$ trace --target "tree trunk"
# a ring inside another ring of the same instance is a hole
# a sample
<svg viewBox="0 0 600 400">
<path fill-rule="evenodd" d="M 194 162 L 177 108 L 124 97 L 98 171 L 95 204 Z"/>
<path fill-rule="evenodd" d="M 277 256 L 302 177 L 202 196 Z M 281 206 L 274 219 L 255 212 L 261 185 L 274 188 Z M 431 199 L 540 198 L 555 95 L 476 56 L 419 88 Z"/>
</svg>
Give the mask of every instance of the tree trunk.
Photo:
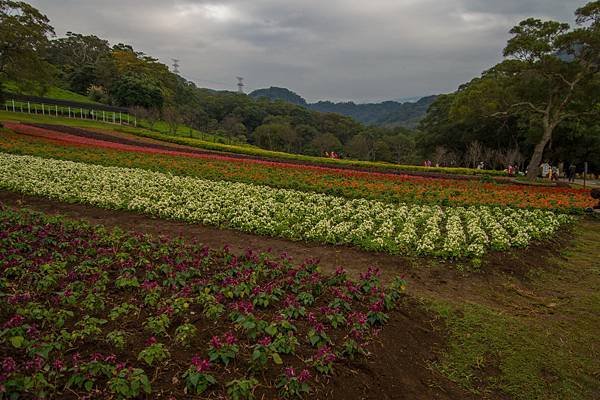
<svg viewBox="0 0 600 400">
<path fill-rule="evenodd" d="M 535 180 L 538 174 L 540 165 L 542 160 L 544 150 L 546 146 L 552 137 L 552 134 L 556 124 L 550 123 L 545 123 L 544 132 L 542 138 L 535 147 L 532 157 L 528 165 L 527 170 L 527 180 Z"/>
</svg>

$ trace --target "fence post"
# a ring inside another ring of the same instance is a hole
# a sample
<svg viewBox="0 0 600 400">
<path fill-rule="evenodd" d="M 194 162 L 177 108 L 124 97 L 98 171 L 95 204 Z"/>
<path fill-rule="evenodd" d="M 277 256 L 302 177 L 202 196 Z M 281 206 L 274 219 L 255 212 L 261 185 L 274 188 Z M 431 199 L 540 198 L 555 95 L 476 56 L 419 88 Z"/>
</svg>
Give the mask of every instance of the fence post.
<svg viewBox="0 0 600 400">
<path fill-rule="evenodd" d="M 55 116 L 58 117 L 58 108 L 56 104 L 55 107 Z"/>
<path fill-rule="evenodd" d="M 44 105 L 42 102 L 41 106 L 42 104 L 42 114 L 45 115 Z"/>
<path fill-rule="evenodd" d="M 122 124 L 122 115 L 120 111 L 119 113 L 119 124 L 123 125 Z"/>
<path fill-rule="evenodd" d="M 68 107 L 68 118 L 72 117 L 71 116 L 71 109 L 69 105 Z"/>
<path fill-rule="evenodd" d="M 113 124 L 116 123 L 116 114 L 113 110 Z"/>
<path fill-rule="evenodd" d="M 103 112 L 103 122 L 106 122 L 105 113 L 104 109 Z"/>
<path fill-rule="evenodd" d="M 27 105 L 29 115 L 31 112 L 30 107 L 30 103 L 28 100 Z"/>
<path fill-rule="evenodd" d="M 16 112 L 15 107 L 15 102 L 13 98 L 12 103 L 13 112 Z"/>
</svg>

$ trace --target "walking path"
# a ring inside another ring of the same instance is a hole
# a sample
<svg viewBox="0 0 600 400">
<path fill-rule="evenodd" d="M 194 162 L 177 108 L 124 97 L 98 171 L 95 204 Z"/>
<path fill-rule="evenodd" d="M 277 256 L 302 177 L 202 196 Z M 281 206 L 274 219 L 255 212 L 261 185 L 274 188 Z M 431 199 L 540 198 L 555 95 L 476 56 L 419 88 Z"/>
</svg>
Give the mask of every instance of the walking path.
<svg viewBox="0 0 600 400">
<path fill-rule="evenodd" d="M 600 188 L 600 180 L 587 180 L 586 183 L 586 187 L 593 188 Z M 585 184 L 584 183 L 584 180 L 582 179 L 575 179 L 575 183 L 581 185 Z"/>
</svg>

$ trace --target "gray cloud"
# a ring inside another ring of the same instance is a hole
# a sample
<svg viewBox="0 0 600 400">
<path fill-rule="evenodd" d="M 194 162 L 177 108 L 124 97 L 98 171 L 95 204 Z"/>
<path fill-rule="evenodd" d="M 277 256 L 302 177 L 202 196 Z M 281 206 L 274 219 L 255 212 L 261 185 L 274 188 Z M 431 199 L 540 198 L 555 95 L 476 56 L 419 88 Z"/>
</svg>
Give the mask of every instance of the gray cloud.
<svg viewBox="0 0 600 400">
<path fill-rule="evenodd" d="M 339 100 L 374 101 L 452 91 L 458 86 L 500 60 L 500 55 L 511 27 L 526 17 L 552 18 L 570 22 L 575 9 L 585 4 L 585 0 L 328 0 L 213 0 L 31 0 L 30 2 L 48 15 L 59 35 L 68 31 L 95 34 L 112 42 L 128 43 L 168 64 L 171 58 L 181 58 L 181 73 L 201 86 L 219 89 L 235 89 L 235 76 L 244 76 L 249 88 L 284 86 L 296 91 L 310 100 L 324 99 Z"/>
</svg>

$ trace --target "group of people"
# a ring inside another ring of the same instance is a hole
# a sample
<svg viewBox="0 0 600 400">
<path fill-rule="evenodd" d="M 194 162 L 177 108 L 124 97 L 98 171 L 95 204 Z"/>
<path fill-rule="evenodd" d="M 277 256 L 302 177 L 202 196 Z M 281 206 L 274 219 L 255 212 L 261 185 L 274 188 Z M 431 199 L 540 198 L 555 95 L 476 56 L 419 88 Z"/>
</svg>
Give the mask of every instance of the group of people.
<svg viewBox="0 0 600 400">
<path fill-rule="evenodd" d="M 340 155 L 337 153 L 333 151 L 329 152 L 325 151 L 325 157 L 335 159 L 340 159 Z"/>
<path fill-rule="evenodd" d="M 520 170 L 518 165 L 517 164 L 511 165 L 513 164 L 509 164 L 506 170 L 509 176 L 514 176 L 519 175 Z"/>
<path fill-rule="evenodd" d="M 540 165 L 540 173 L 543 178 L 547 178 L 553 181 L 558 181 L 561 175 L 561 171 L 565 171 L 563 162 L 556 165 L 552 165 L 548 160 Z M 577 168 L 575 163 L 571 163 L 566 170 L 565 175 L 569 182 L 574 182 L 576 176 L 576 172 Z"/>
</svg>

